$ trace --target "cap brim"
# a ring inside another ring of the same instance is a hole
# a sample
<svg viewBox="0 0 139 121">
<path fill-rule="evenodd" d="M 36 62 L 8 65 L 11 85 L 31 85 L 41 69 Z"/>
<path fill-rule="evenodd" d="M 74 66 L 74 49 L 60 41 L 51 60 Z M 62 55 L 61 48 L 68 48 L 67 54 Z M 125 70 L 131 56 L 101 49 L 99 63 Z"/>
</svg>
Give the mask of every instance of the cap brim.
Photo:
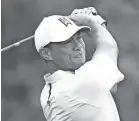
<svg viewBox="0 0 139 121">
<path fill-rule="evenodd" d="M 88 32 L 92 29 L 88 26 L 79 26 L 79 30 L 77 31 Z M 76 33 L 76 32 L 75 31 L 75 33 Z"/>
<path fill-rule="evenodd" d="M 79 31 L 86 32 L 88 32 L 92 29 L 88 26 L 77 26 L 79 27 L 67 35 L 60 36 L 62 37 L 58 39 L 58 38 L 54 41 L 51 42 L 62 42 L 66 41 L 72 37 L 73 35 Z"/>
</svg>

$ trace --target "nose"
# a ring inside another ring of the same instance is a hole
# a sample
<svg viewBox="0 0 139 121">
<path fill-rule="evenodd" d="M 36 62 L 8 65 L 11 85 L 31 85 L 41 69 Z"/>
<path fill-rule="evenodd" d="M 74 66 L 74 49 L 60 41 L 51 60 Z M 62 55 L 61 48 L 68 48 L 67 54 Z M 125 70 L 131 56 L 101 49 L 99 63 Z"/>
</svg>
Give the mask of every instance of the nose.
<svg viewBox="0 0 139 121">
<path fill-rule="evenodd" d="M 76 51 L 80 51 L 83 47 L 83 46 L 80 41 L 81 40 L 75 40 L 74 43 L 74 50 Z"/>
</svg>

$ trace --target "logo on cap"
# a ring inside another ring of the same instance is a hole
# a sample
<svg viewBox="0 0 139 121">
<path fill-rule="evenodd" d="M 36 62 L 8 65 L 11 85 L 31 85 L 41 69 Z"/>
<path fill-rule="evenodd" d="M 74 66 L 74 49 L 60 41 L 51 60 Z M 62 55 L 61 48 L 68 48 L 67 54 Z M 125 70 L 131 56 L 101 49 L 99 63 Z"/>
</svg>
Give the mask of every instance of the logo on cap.
<svg viewBox="0 0 139 121">
<path fill-rule="evenodd" d="M 69 20 L 64 17 L 62 17 L 58 19 L 59 21 L 63 23 L 67 28 L 69 26 L 67 25 L 72 25 L 72 24 Z"/>
</svg>

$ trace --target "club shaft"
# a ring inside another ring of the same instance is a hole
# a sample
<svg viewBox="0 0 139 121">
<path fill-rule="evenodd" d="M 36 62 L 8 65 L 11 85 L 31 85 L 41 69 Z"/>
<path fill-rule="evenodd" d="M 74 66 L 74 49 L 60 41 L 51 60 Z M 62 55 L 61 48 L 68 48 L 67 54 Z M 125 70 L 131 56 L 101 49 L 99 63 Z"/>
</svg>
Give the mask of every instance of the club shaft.
<svg viewBox="0 0 139 121">
<path fill-rule="evenodd" d="M 25 42 L 34 38 L 34 35 L 31 36 L 26 38 L 22 40 L 20 40 L 20 41 L 15 43 L 3 48 L 2 50 L 1 48 L 1 52 L 4 52 L 14 47 L 16 47 L 20 45 L 20 44 Z"/>
</svg>

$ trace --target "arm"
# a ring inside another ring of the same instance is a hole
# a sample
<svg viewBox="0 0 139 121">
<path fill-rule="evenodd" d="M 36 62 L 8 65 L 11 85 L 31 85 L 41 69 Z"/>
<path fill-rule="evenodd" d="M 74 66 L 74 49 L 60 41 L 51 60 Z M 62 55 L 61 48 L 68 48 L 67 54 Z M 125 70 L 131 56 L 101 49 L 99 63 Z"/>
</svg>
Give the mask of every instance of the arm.
<svg viewBox="0 0 139 121">
<path fill-rule="evenodd" d="M 77 12 L 78 14 L 73 14 L 71 17 L 77 25 L 86 25 L 91 27 L 91 31 L 88 34 L 88 36 L 92 38 L 93 42 L 94 40 L 96 44 L 96 50 L 93 56 L 91 61 L 87 62 L 77 70 L 75 72 L 76 77 L 81 81 L 78 83 L 82 82 L 79 88 L 78 90 L 77 88 L 77 95 L 84 99 L 82 100 L 90 101 L 90 103 L 96 106 L 100 106 L 105 105 L 105 102 L 107 98 L 107 96 L 110 90 L 115 84 L 124 79 L 124 77 L 122 73 L 119 70 L 117 66 L 117 63 L 118 49 L 116 41 L 114 39 L 107 29 L 97 22 L 101 17 L 99 16 L 90 16 L 84 12 L 84 13 L 79 10 L 79 14 L 78 11 Z"/>
<path fill-rule="evenodd" d="M 90 13 L 90 8 L 85 8 L 83 9 L 75 9 L 69 17 L 79 26 L 85 25 L 91 27 L 91 31 L 87 33 L 91 40 L 92 39 L 96 44 L 96 50 L 93 56 L 91 61 L 86 63 L 86 64 L 79 69 L 79 70 L 88 75 L 88 71 L 92 71 L 91 75 L 93 76 L 92 72 L 93 73 L 96 75 L 100 75 L 100 76 L 104 75 L 105 76 L 104 80 L 107 76 L 107 80 L 109 79 L 114 80 L 114 77 L 119 76 L 117 65 L 118 49 L 116 41 L 114 39 L 107 29 L 101 24 L 105 22 L 105 21 L 101 16 L 97 15 L 93 15 L 91 11 Z M 113 79 L 111 75 L 115 76 L 113 77 Z M 92 11 L 95 12 L 95 11 L 96 10 Z M 101 78 L 99 77 L 98 77 L 99 79 Z M 96 73 L 98 74 L 95 74 Z M 105 75 L 104 74 L 105 72 Z"/>
<path fill-rule="evenodd" d="M 92 28 L 92 32 L 91 30 L 88 34 L 90 37 L 94 37 L 91 35 L 95 35 L 93 34 L 96 33 L 95 37 L 96 35 L 95 43 L 96 41 L 96 50 L 92 58 L 92 59 L 98 57 L 102 55 L 108 55 L 108 56 L 115 64 L 116 65 L 117 65 L 118 49 L 116 41 L 114 39 L 107 29 L 106 29 L 100 25 L 98 24 L 94 24 L 94 23 L 90 21 L 90 25 L 88 25 Z M 116 84 L 111 88 L 110 92 L 111 90 L 111 93 L 116 93 L 117 91 L 117 84 Z M 102 60 L 103 62 L 103 59 Z"/>
<path fill-rule="evenodd" d="M 116 41 L 114 39 L 107 29 L 102 26 L 99 24 L 95 24 L 93 23 L 95 22 L 91 21 L 90 20 L 89 25 L 92 29 L 88 34 L 89 36 L 93 38 L 95 35 L 95 39 L 92 39 L 95 41 L 96 45 L 96 50 L 92 58 L 92 59 L 96 57 L 98 57 L 102 55 L 107 55 L 117 66 L 117 63 L 118 49 Z"/>
<path fill-rule="evenodd" d="M 103 27 L 99 25 L 90 24 L 90 28 L 91 27 L 93 31 L 90 31 L 88 34 L 91 38 L 94 33 L 94 31 L 95 31 L 96 31 L 96 50 L 92 58 L 92 59 L 96 57 L 101 56 L 101 54 L 105 55 L 109 55 L 107 56 L 117 65 L 118 49 L 116 41 L 114 39 L 107 29 L 106 29 Z M 113 93 L 117 92 L 117 84 L 115 84 L 111 89 L 110 91 Z M 95 29 L 94 28 L 95 26 Z"/>
<path fill-rule="evenodd" d="M 69 17 L 72 20 L 79 26 L 83 26 L 84 25 L 89 26 L 91 27 L 91 31 L 87 33 L 89 35 L 90 39 L 96 43 L 96 50 L 94 55 L 92 56 L 94 57 L 99 56 L 103 54 L 104 55 L 108 55 L 110 58 L 111 59 L 115 62 L 116 65 L 117 63 L 118 49 L 116 41 L 114 39 L 107 29 L 103 26 L 102 27 L 103 23 L 107 23 L 106 22 L 101 16 L 97 15 L 96 9 L 92 7 L 88 7 L 90 8 L 76 9 L 75 9 Z M 95 15 L 92 14 L 96 13 L 95 14 Z"/>
<path fill-rule="evenodd" d="M 124 76 L 120 73 L 118 68 L 117 65 L 118 49 L 116 41 L 114 39 L 107 29 L 99 24 L 94 24 L 94 21 L 90 20 L 89 22 L 88 20 L 88 26 L 92 27 L 91 28 L 91 30 L 88 34 L 88 36 L 92 38 L 93 42 L 94 40 L 96 44 L 96 50 L 92 58 L 90 65 L 90 67 L 93 66 L 91 67 L 93 68 L 88 68 L 86 71 L 90 69 L 90 72 L 94 73 L 96 75 L 100 75 L 101 77 L 104 73 L 105 74 L 104 78 L 98 77 L 97 77 L 100 81 L 104 81 L 106 78 L 106 83 L 111 83 L 110 89 L 109 87 L 108 90 L 109 88 L 111 92 L 116 92 L 117 90 L 117 84 L 123 77 Z M 111 74 L 112 75 L 114 75 L 110 77 L 112 78 L 109 78 Z M 92 75 L 91 73 L 92 79 L 93 77 L 93 73 Z M 121 79 L 119 78 L 118 77 L 121 77 Z M 95 71 L 98 70 L 97 72 Z M 117 81 L 115 80 L 117 79 Z M 116 77 L 117 75 L 117 78 Z"/>
</svg>

